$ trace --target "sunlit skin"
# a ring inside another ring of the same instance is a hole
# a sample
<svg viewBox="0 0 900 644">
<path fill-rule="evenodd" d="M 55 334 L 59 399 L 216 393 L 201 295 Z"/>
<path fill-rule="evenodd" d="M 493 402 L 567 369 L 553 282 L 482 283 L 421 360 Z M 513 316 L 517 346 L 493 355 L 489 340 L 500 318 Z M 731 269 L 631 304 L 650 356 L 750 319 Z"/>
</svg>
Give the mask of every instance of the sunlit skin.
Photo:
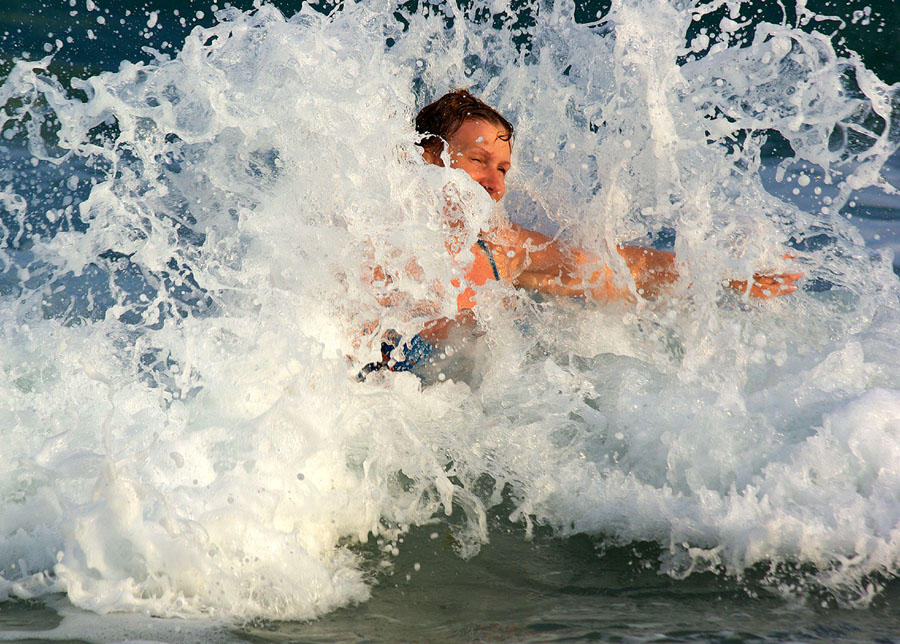
<svg viewBox="0 0 900 644">
<path fill-rule="evenodd" d="M 490 229 L 482 237 L 491 249 L 500 277 L 518 287 L 561 296 L 589 297 L 602 302 L 621 300 L 633 301 L 635 297 L 629 288 L 617 285 L 614 272 L 596 257 L 536 232 L 510 223 Z M 511 148 L 507 130 L 488 121 L 469 119 L 449 139 L 447 152 L 451 167 L 463 170 L 486 190 L 496 202 L 504 196 L 506 178 L 511 168 Z M 655 298 L 678 279 L 674 253 L 641 247 L 621 246 L 616 249 L 629 268 L 640 297 Z M 801 277 L 801 272 L 774 275 L 756 274 L 748 294 L 754 297 L 772 297 L 796 291 L 795 281 Z M 420 335 L 423 339 L 433 341 L 445 337 L 450 328 L 461 323 L 470 323 L 473 319 L 471 307 L 475 300 L 461 296 L 460 313 L 456 319 L 441 318 L 428 323 Z M 722 283 L 741 293 L 747 293 L 747 281 L 729 280 Z M 422 155 L 428 163 L 444 166 L 442 158 L 426 150 Z M 477 257 L 484 252 L 474 246 L 471 252 Z"/>
<path fill-rule="evenodd" d="M 465 121 L 449 140 L 448 155 L 450 162 L 450 167 L 463 170 L 486 190 L 494 201 L 498 201 L 504 196 L 506 176 L 511 168 L 511 149 L 508 132 L 504 129 L 484 120 L 469 119 Z M 442 158 L 425 150 L 422 157 L 428 162 L 435 165 L 444 166 Z"/>
</svg>

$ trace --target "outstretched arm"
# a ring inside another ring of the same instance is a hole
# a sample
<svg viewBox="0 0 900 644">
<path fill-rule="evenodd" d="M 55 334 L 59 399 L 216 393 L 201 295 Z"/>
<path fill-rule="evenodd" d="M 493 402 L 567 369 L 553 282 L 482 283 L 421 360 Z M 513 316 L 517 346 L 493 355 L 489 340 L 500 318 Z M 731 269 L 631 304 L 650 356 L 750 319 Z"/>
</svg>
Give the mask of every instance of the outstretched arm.
<svg viewBox="0 0 900 644">
<path fill-rule="evenodd" d="M 515 286 L 561 296 L 585 296 L 588 292 L 597 301 L 634 300 L 630 289 L 616 285 L 614 272 L 596 257 L 580 249 L 518 226 L 511 225 L 494 233 L 491 245 L 503 278 L 510 280 Z M 617 251 L 628 267 L 640 296 L 650 299 L 657 297 L 679 279 L 674 253 L 635 246 L 619 246 Z M 756 273 L 749 287 L 749 295 L 755 297 L 771 297 L 790 293 L 796 290 L 795 282 L 803 273 L 764 274 Z M 728 280 L 723 284 L 741 293 L 748 292 L 748 282 L 740 280 Z M 585 270 L 597 267 L 590 275 L 584 276 Z"/>
<path fill-rule="evenodd" d="M 576 249 L 572 251 L 573 265 L 563 265 L 541 270 L 523 270 L 512 282 L 517 286 L 550 294 L 564 296 L 584 296 L 589 293 L 597 301 L 634 300 L 631 291 L 615 283 L 615 275 L 611 268 L 600 263 L 596 258 Z M 677 281 L 678 273 L 674 265 L 674 253 L 639 247 L 618 247 L 617 251 L 624 259 L 633 277 L 639 295 L 649 299 L 655 298 L 667 287 Z M 579 276 L 579 267 L 590 266 L 601 266 L 586 278 Z"/>
<path fill-rule="evenodd" d="M 559 296 L 585 296 L 588 292 L 595 300 L 608 301 L 623 299 L 630 300 L 634 297 L 628 288 L 616 284 L 615 273 L 597 257 L 578 248 L 514 224 L 492 230 L 488 240 L 502 278 L 509 280 L 516 286 Z M 653 298 L 679 278 L 674 265 L 674 254 L 653 249 L 624 246 L 617 249 L 628 267 L 641 296 Z"/>
</svg>

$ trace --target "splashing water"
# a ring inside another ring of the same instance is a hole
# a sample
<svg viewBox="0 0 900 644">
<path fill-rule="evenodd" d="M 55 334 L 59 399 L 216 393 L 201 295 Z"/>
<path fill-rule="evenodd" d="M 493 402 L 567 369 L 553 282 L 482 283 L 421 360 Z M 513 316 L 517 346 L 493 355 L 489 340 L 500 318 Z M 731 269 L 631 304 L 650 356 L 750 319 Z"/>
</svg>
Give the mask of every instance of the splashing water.
<svg viewBox="0 0 900 644">
<path fill-rule="evenodd" d="M 791 595 L 821 588 L 841 602 L 866 604 L 900 565 L 900 305 L 889 252 L 872 252 L 844 213 L 856 190 L 872 185 L 894 195 L 880 171 L 898 145 L 898 88 L 881 83 L 852 52 L 839 53 L 803 3 L 776 20 L 753 16 L 749 2 L 670 3 L 659 0 L 616 0 L 601 21 L 575 22 L 573 3 L 529 5 L 432 3 L 414 12 L 397 2 L 350 4 L 325 15 L 307 7 L 289 19 L 266 4 L 248 12 L 222 10 L 214 27 L 194 29 L 178 52 L 64 84 L 47 71 L 53 59 L 18 61 L 0 89 L 4 138 L 0 397 L 7 444 L 0 471 L 0 594 L 27 598 L 63 591 L 74 604 L 99 612 L 142 611 L 160 615 L 307 618 L 368 597 L 367 574 L 353 543 L 382 538 L 387 562 L 408 527 L 451 514 L 459 553 L 471 557 L 491 535 L 485 509 L 507 503 L 513 520 L 620 542 L 657 541 L 664 551 L 659 570 L 677 577 L 708 569 L 742 577 L 763 569 L 763 584 Z M 470 231 L 469 243 L 497 212 L 484 191 L 461 172 L 425 165 L 412 141 L 414 112 L 446 90 L 466 85 L 511 118 L 518 128 L 505 212 L 514 220 L 583 245 L 620 269 L 616 243 L 674 243 L 683 279 L 669 297 L 630 306 L 533 299 L 491 282 L 478 295 L 482 336 L 427 386 L 407 372 L 356 382 L 355 373 L 378 352 L 361 330 L 370 322 L 411 336 L 427 320 L 456 310 L 450 280 L 461 272 L 446 252 L 441 212 L 451 190 Z M 790 297 L 756 303 L 722 293 L 721 279 L 800 266 L 803 289 Z M 365 278 L 374 263 L 396 276 L 390 309 L 379 305 L 385 287 Z M 804 208 L 778 193 L 807 194 Z"/>
</svg>

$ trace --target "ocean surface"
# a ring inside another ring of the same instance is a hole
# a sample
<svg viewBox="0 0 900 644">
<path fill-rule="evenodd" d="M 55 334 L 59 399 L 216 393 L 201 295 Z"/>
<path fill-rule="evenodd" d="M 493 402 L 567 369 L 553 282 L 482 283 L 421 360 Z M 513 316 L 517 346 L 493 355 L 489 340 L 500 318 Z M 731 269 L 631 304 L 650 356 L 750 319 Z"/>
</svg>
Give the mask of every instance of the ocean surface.
<svg viewBox="0 0 900 644">
<path fill-rule="evenodd" d="M 805 0 L 418 1 L 230 3 L 104 0 L 7 0 L 0 8 L 0 544 L 0 642 L 900 642 L 900 53 L 900 5 L 893 2 Z M 457 337 L 423 373 L 355 374 L 379 353 L 371 339 L 390 327 L 409 338 L 430 318 L 456 311 L 451 281 L 461 270 L 447 252 L 443 213 L 449 198 L 467 226 L 470 241 L 495 218 L 506 218 L 584 247 L 622 272 L 615 245 L 632 242 L 676 251 L 682 280 L 657 300 L 608 304 L 532 296 L 493 281 L 478 291 L 478 333 Z M 412 117 L 426 103 L 455 87 L 467 87 L 507 115 L 517 128 L 507 195 L 499 207 L 462 172 L 425 165 L 413 144 Z M 796 294 L 752 301 L 722 288 L 723 279 L 746 279 L 757 271 L 803 271 Z M 370 280 L 374 264 L 396 277 L 390 285 Z"/>
</svg>

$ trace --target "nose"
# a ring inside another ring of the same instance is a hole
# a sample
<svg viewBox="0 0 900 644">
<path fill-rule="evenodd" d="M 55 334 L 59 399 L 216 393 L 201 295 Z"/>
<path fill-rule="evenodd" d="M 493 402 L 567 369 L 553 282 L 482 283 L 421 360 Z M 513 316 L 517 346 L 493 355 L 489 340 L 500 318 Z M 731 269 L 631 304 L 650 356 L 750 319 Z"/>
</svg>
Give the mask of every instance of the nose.
<svg viewBox="0 0 900 644">
<path fill-rule="evenodd" d="M 505 178 L 499 170 L 492 169 L 485 172 L 480 179 L 479 182 L 495 201 L 499 201 L 503 196 L 505 192 Z"/>
</svg>

